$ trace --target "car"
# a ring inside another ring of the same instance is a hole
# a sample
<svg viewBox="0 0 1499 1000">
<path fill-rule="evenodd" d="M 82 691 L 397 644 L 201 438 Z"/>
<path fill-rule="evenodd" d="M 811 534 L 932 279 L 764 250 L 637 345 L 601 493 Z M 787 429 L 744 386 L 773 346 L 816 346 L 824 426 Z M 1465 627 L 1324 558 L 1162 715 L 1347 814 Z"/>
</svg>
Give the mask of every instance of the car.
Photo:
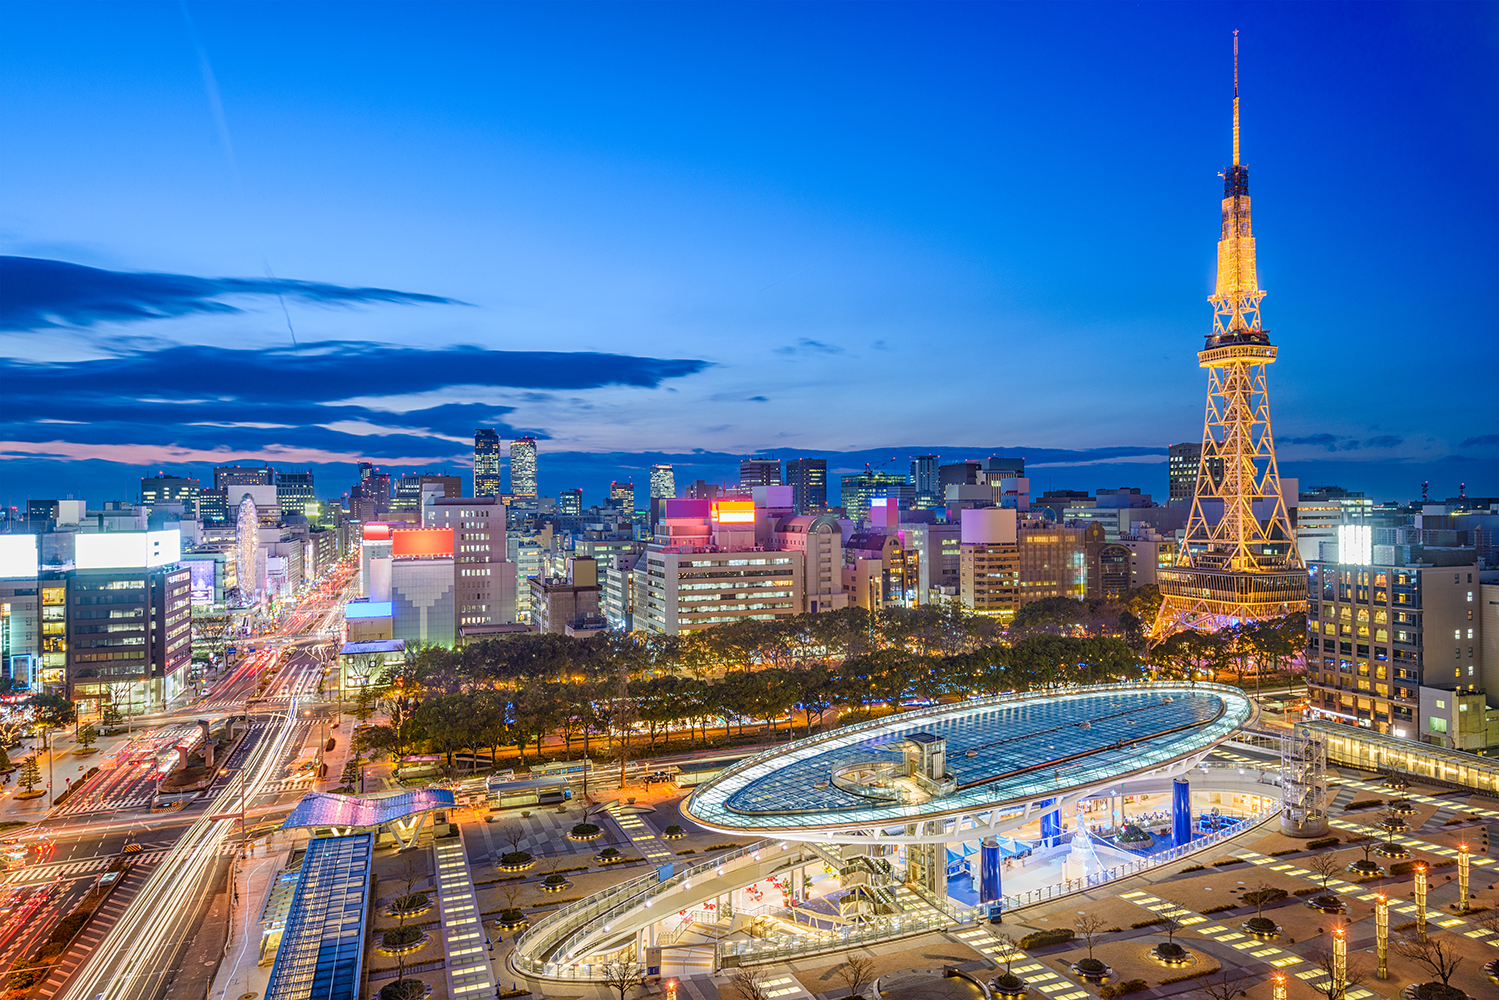
<svg viewBox="0 0 1499 1000">
<path fill-rule="evenodd" d="M 645 780 L 646 785 L 658 783 L 669 783 L 675 781 L 675 776 L 668 772 L 664 771 L 652 772 Z"/>
</svg>

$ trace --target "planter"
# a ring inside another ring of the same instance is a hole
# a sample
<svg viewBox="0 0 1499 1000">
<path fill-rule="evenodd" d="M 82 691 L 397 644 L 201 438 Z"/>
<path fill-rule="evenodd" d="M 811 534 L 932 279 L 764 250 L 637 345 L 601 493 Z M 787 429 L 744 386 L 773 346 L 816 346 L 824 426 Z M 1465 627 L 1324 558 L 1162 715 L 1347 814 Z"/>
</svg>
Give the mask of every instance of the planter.
<svg viewBox="0 0 1499 1000">
<path fill-rule="evenodd" d="M 1374 848 L 1374 853 L 1386 858 L 1395 859 L 1403 859 L 1411 857 L 1409 850 L 1403 846 L 1392 841 L 1386 841 L 1381 843 Z"/>
<path fill-rule="evenodd" d="M 611 847 L 595 855 L 594 860 L 601 865 L 606 865 L 617 864 L 625 860 L 624 855 Z"/>
<path fill-rule="evenodd" d="M 17 800 L 28 800 L 38 798 L 43 796 L 47 793 L 43 790 L 33 790 L 31 791 L 18 792 L 12 797 Z"/>
<path fill-rule="evenodd" d="M 408 977 L 383 986 L 378 993 L 380 1000 L 424 1000 L 432 995 L 432 987 L 421 980 Z"/>
<path fill-rule="evenodd" d="M 539 886 L 543 892 L 553 893 L 560 892 L 571 887 L 573 883 L 564 876 L 556 875 L 551 875 L 542 881 Z"/>
<path fill-rule="evenodd" d="M 1346 870 L 1361 878 L 1376 877 L 1384 875 L 1384 869 L 1379 865 L 1371 860 L 1360 859 L 1348 865 Z"/>
<path fill-rule="evenodd" d="M 603 835 L 603 830 L 595 824 L 585 823 L 578 823 L 568 833 L 566 838 L 578 842 L 586 842 L 598 839 Z"/>
<path fill-rule="evenodd" d="M 1473 1000 L 1465 992 L 1458 988 L 1444 985 L 1438 982 L 1430 982 L 1421 984 L 1413 984 L 1401 990 L 1400 995 L 1404 1000 Z"/>
<path fill-rule="evenodd" d="M 1030 994 L 1030 988 L 1026 982 L 1018 977 L 1009 974 L 992 978 L 987 985 L 994 996 L 1007 1000 L 1021 1000 Z"/>
<path fill-rule="evenodd" d="M 1113 970 L 1104 963 L 1095 959 L 1083 959 L 1072 964 L 1071 968 L 1075 975 L 1089 982 L 1100 984 L 1108 979 L 1114 978 L 1115 974 Z"/>
<path fill-rule="evenodd" d="M 1327 895 L 1320 895 L 1307 900 L 1305 906 L 1329 914 L 1334 914 L 1346 912 L 1348 908 L 1346 903 L 1335 896 Z"/>
<path fill-rule="evenodd" d="M 1485 964 L 1482 968 L 1484 975 L 1494 982 L 1499 984 L 1499 958 Z"/>
<path fill-rule="evenodd" d="M 1161 964 L 1171 967 L 1184 967 L 1195 963 L 1195 956 L 1181 946 L 1169 942 L 1156 945 L 1149 950 L 1148 957 Z"/>
<path fill-rule="evenodd" d="M 529 926 L 529 921 L 519 909 L 502 911 L 499 920 L 499 924 L 502 929 L 508 931 L 515 931 L 523 929 Z"/>
<path fill-rule="evenodd" d="M 1388 807 L 1391 812 L 1400 815 L 1411 815 L 1415 814 L 1417 810 L 1415 805 L 1408 799 L 1395 799 L 1390 803 Z"/>
<path fill-rule="evenodd" d="M 1239 925 L 1243 931 L 1253 937 L 1264 940 L 1269 940 L 1278 937 L 1282 931 L 1281 927 L 1268 918 L 1255 917 Z"/>
<path fill-rule="evenodd" d="M 393 957 L 412 954 L 424 947 L 431 939 L 429 933 L 422 931 L 418 931 L 418 937 L 412 941 L 402 945 L 387 946 L 383 942 L 375 948 L 377 953 L 384 956 Z"/>
<path fill-rule="evenodd" d="M 661 835 L 663 839 L 670 840 L 682 839 L 686 837 L 686 832 L 679 826 L 674 824 L 665 828 Z"/>
<path fill-rule="evenodd" d="M 534 858 L 527 852 L 512 852 L 502 855 L 498 866 L 500 870 L 508 872 L 519 872 L 531 868 L 535 863 Z"/>
</svg>

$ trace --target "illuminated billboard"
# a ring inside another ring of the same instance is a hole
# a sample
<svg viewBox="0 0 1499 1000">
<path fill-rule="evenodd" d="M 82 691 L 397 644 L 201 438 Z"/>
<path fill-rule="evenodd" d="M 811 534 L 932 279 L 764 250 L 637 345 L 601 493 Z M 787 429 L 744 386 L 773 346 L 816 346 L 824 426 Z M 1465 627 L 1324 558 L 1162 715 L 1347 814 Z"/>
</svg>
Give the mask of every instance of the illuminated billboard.
<svg viewBox="0 0 1499 1000">
<path fill-rule="evenodd" d="M 345 607 L 344 615 L 346 620 L 355 620 L 393 617 L 393 602 L 363 601 L 351 601 Z"/>
<path fill-rule="evenodd" d="M 1337 527 L 1338 551 L 1338 560 L 1340 564 L 1355 565 L 1369 565 L 1372 561 L 1372 527 L 1368 525 L 1356 525 L 1342 524 Z"/>
<path fill-rule="evenodd" d="M 80 534 L 75 538 L 75 568 L 80 570 L 95 569 L 127 569 L 156 567 L 181 561 L 181 539 L 179 529 L 144 532 L 119 532 Z"/>
<path fill-rule="evenodd" d="M 397 530 L 391 531 L 392 549 L 390 554 L 394 557 L 451 556 L 454 552 L 454 530 L 445 528 L 427 528 Z"/>
<path fill-rule="evenodd" d="M 0 534 L 0 578 L 35 578 L 38 572 L 37 536 L 29 534 Z"/>
<path fill-rule="evenodd" d="M 388 540 L 391 536 L 391 529 L 389 525 L 385 524 L 367 524 L 363 526 L 363 540 L 368 541 L 379 541 Z"/>
<path fill-rule="evenodd" d="M 193 605 L 214 605 L 216 595 L 216 561 L 212 559 L 194 559 L 186 562 L 190 575 L 190 600 Z"/>
<path fill-rule="evenodd" d="M 755 520 L 755 510 L 753 501 L 734 500 L 718 500 L 713 503 L 713 518 L 715 522 L 722 524 L 753 524 Z"/>
</svg>

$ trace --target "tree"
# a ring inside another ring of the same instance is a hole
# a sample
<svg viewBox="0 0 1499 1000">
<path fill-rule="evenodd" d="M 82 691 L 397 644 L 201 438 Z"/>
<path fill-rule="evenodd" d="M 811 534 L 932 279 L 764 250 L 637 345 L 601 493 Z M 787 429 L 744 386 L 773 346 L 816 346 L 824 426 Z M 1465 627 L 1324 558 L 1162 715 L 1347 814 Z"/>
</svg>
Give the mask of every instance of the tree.
<svg viewBox="0 0 1499 1000">
<path fill-rule="evenodd" d="M 874 979 L 875 960 L 865 956 L 851 956 L 834 969 L 834 974 L 849 991 L 849 998 L 858 998 L 862 988 Z"/>
<path fill-rule="evenodd" d="M 1322 893 L 1314 902 L 1337 899 L 1329 889 L 1328 884 L 1332 878 L 1338 876 L 1342 869 L 1335 856 L 1328 854 L 1320 854 L 1306 861 L 1305 866 L 1318 877 L 1321 883 Z"/>
<path fill-rule="evenodd" d="M 1408 937 L 1395 942 L 1395 951 L 1402 957 L 1424 967 L 1444 986 L 1449 986 L 1451 977 L 1463 961 L 1454 942 L 1449 938 L 1428 935 L 1423 939 L 1419 937 Z"/>
<path fill-rule="evenodd" d="M 26 703 L 31 710 L 35 723 L 53 728 L 61 728 L 72 724 L 77 718 L 76 710 L 72 702 L 59 694 L 45 693 L 31 696 Z"/>
<path fill-rule="evenodd" d="M 1265 904 L 1288 897 L 1286 891 L 1262 880 L 1255 883 L 1248 892 L 1244 894 L 1243 900 L 1256 906 L 1256 916 L 1248 922 L 1251 929 L 1261 933 L 1274 933 L 1276 926 L 1273 921 L 1264 917 L 1263 912 Z"/>
<path fill-rule="evenodd" d="M 40 767 L 36 755 L 31 755 L 26 758 L 21 765 L 18 777 L 18 785 L 23 788 L 26 793 L 31 793 L 41 781 Z"/>
<path fill-rule="evenodd" d="M 731 984 L 741 1000 L 768 1000 L 766 988 L 760 972 L 755 967 L 740 966 L 735 972 L 731 980 Z"/>
<path fill-rule="evenodd" d="M 604 964 L 602 978 L 607 988 L 615 990 L 620 1000 L 625 1000 L 627 993 L 641 985 L 641 969 L 636 963 L 619 960 L 612 960 Z"/>
<path fill-rule="evenodd" d="M 7 771 L 11 769 L 12 765 L 6 751 L 2 748 L 0 748 L 0 771 Z"/>
<path fill-rule="evenodd" d="M 1217 977 L 1205 977 L 1191 992 L 1202 1000 L 1236 1000 L 1240 997 L 1246 997 L 1247 993 L 1237 985 L 1242 979 L 1242 973 L 1224 971 Z"/>
<path fill-rule="evenodd" d="M 1308 980 L 1308 985 L 1329 1000 L 1343 1000 L 1348 989 L 1362 984 L 1368 977 L 1368 970 L 1361 965 L 1350 961 L 1346 962 L 1344 977 L 1342 983 L 1337 982 L 1335 975 L 1336 961 L 1332 951 L 1324 949 L 1314 952 L 1308 957 L 1313 965 L 1323 971 L 1326 975 L 1315 980 Z"/>
<path fill-rule="evenodd" d="M 1100 970 L 1104 967 L 1102 963 L 1093 958 L 1093 949 L 1097 938 L 1101 936 L 1105 929 L 1106 922 L 1095 913 L 1082 913 L 1074 921 L 1074 929 L 1086 944 L 1088 955 L 1086 959 L 1078 963 L 1080 968 L 1090 971 Z"/>
<path fill-rule="evenodd" d="M 124 718 L 112 702 L 105 702 L 101 709 L 101 715 L 103 724 L 107 727 L 117 726 Z"/>
<path fill-rule="evenodd" d="M 90 747 L 98 741 L 98 733 L 95 727 L 90 723 L 81 727 L 76 737 L 76 741 L 79 746 L 86 749 Z"/>
<path fill-rule="evenodd" d="M 357 751 L 348 758 L 340 777 L 340 784 L 356 790 L 361 776 L 362 761 Z"/>
<path fill-rule="evenodd" d="M 529 834 L 526 826 L 518 821 L 512 820 L 499 826 L 496 831 L 502 840 L 510 844 L 513 852 L 520 852 L 520 842 Z"/>
<path fill-rule="evenodd" d="M 403 895 L 396 900 L 393 908 L 398 920 L 398 927 L 403 931 L 407 912 L 414 908 L 411 904 L 416 886 L 425 876 L 425 872 L 419 869 L 417 863 L 417 851 L 406 851 L 395 880 L 403 887 Z M 401 949 L 397 954 L 398 966 L 397 983 L 405 981 L 405 949 Z"/>
</svg>

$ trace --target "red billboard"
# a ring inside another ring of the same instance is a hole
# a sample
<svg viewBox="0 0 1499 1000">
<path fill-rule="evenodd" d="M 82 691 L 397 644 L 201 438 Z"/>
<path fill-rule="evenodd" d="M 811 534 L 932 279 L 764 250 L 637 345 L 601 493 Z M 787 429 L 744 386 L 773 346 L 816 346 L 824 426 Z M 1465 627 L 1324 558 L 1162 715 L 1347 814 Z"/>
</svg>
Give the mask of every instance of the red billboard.
<svg viewBox="0 0 1499 1000">
<path fill-rule="evenodd" d="M 392 550 L 392 557 L 449 556 L 454 555 L 454 530 L 445 528 L 429 528 L 427 529 L 396 529 L 391 532 Z"/>
<path fill-rule="evenodd" d="M 388 540 L 391 536 L 391 529 L 389 525 L 385 524 L 367 524 L 363 526 L 363 540 L 368 541 L 377 541 Z"/>
</svg>

